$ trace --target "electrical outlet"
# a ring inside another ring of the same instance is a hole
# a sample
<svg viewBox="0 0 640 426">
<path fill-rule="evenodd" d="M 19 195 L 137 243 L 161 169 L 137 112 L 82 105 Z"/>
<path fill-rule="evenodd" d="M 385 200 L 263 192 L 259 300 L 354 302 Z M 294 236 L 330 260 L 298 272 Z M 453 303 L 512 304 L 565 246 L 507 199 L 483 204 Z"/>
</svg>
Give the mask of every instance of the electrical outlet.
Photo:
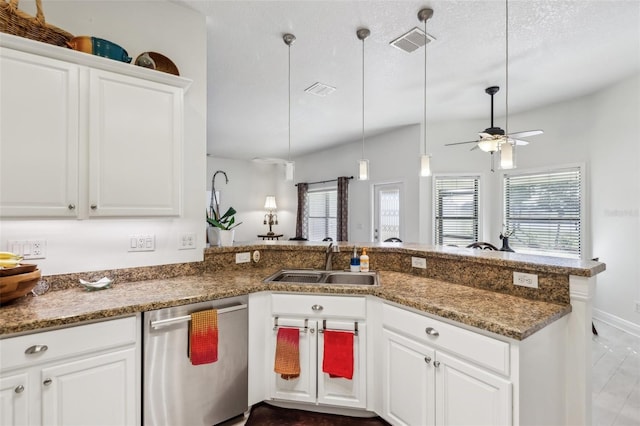
<svg viewBox="0 0 640 426">
<path fill-rule="evenodd" d="M 517 272 L 513 272 L 513 284 L 515 285 L 528 287 L 533 288 L 538 288 L 538 278 L 537 274 L 533 274 Z"/>
<path fill-rule="evenodd" d="M 260 252 L 257 250 L 255 250 L 252 255 L 252 259 L 254 263 L 256 263 L 260 261 Z"/>
<path fill-rule="evenodd" d="M 195 249 L 196 247 L 196 234 L 194 233 L 184 233 L 182 234 L 181 234 L 178 240 L 178 249 L 180 250 Z"/>
<path fill-rule="evenodd" d="M 18 255 L 23 256 L 23 260 L 42 259 L 46 259 L 46 240 L 40 239 L 35 240 L 10 240 L 7 245 L 9 251 Z"/>
<path fill-rule="evenodd" d="M 426 258 L 418 257 L 412 257 L 411 259 L 412 267 L 417 268 L 426 269 Z"/>
<path fill-rule="evenodd" d="M 155 251 L 155 234 L 136 234 L 129 236 L 129 245 L 128 252 L 136 252 Z"/>
<path fill-rule="evenodd" d="M 248 252 L 244 252 L 242 253 L 236 253 L 236 263 L 246 263 L 251 261 L 251 254 Z"/>
</svg>

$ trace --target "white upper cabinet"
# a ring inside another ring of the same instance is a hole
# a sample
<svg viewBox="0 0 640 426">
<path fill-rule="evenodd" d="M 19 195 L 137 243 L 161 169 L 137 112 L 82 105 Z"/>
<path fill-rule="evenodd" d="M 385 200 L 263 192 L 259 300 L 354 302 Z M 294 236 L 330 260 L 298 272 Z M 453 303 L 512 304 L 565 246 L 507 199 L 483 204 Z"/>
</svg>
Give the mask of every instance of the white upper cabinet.
<svg viewBox="0 0 640 426">
<path fill-rule="evenodd" d="M 120 217 L 141 216 L 177 216 L 181 214 L 184 93 L 190 80 L 99 57 L 2 34 L 0 38 L 0 84 L 2 88 L 0 109 L 0 217 L 60 217 L 85 218 L 96 216 Z"/>
</svg>

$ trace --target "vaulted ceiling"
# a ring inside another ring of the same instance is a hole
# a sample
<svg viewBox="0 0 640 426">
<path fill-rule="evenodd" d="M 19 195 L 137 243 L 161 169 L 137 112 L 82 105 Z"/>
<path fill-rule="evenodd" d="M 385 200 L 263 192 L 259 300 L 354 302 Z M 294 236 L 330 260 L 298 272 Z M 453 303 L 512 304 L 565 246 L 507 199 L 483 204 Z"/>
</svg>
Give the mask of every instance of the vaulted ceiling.
<svg viewBox="0 0 640 426">
<path fill-rule="evenodd" d="M 182 0 L 208 17 L 208 155 L 248 160 L 257 157 L 286 158 L 288 154 L 288 49 L 282 39 L 283 33 L 293 33 L 297 39 L 291 48 L 291 153 L 292 157 L 360 139 L 362 125 L 362 42 L 356 38 L 356 29 L 368 27 L 372 34 L 365 42 L 365 127 L 367 136 L 423 121 L 424 48 L 407 53 L 389 45 L 392 40 L 414 27 L 425 28 L 417 17 L 418 10 L 430 6 L 435 14 L 427 23 L 427 32 L 437 39 L 427 45 L 427 121 L 489 119 L 489 99 L 483 89 L 495 84 L 504 88 L 496 96 L 496 116 L 504 115 L 505 51 L 505 1 L 491 0 L 369 1 L 216 1 Z M 511 0 L 509 4 L 509 113 L 516 113 L 592 93 L 640 71 L 640 2 L 616 0 Z M 336 91 L 324 98 L 303 92 L 317 81 L 335 87 Z"/>
</svg>

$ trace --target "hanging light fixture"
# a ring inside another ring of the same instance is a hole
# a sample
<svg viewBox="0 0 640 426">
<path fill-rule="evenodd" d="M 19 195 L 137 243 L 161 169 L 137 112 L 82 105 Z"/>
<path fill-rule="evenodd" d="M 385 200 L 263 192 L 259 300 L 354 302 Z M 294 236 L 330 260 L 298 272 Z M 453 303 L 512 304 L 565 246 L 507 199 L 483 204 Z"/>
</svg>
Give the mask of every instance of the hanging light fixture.
<svg viewBox="0 0 640 426">
<path fill-rule="evenodd" d="M 369 160 L 364 159 L 364 137 L 365 115 L 365 56 L 364 41 L 370 34 L 370 30 L 366 28 L 362 28 L 357 30 L 356 34 L 358 39 L 362 41 L 362 154 L 361 158 L 358 162 L 358 180 L 369 180 Z"/>
<path fill-rule="evenodd" d="M 427 96 L 427 48 L 428 42 L 424 46 L 424 98 L 423 103 L 424 121 L 423 125 L 424 143 L 424 151 L 421 156 L 420 169 L 420 176 L 424 177 L 431 176 L 431 168 L 430 163 L 431 157 L 428 153 L 427 146 L 427 110 L 426 106 Z M 424 29 L 425 39 L 428 41 L 427 30 L 427 20 L 433 16 L 433 9 L 426 8 L 419 11 L 418 16 L 419 20 L 424 23 Z"/>
<path fill-rule="evenodd" d="M 293 34 L 288 33 L 283 35 L 284 42 L 288 47 L 288 155 L 287 160 L 285 163 L 285 181 L 293 181 L 294 177 L 294 171 L 295 165 L 293 161 L 291 161 L 291 45 L 295 42 L 296 38 Z"/>
<path fill-rule="evenodd" d="M 500 165 L 501 169 L 510 169 L 515 168 L 515 159 L 516 141 L 509 138 L 509 121 L 508 123 L 509 114 L 508 104 L 509 96 L 509 15 L 508 0 L 505 0 L 505 134 L 504 139 L 500 145 Z"/>
</svg>

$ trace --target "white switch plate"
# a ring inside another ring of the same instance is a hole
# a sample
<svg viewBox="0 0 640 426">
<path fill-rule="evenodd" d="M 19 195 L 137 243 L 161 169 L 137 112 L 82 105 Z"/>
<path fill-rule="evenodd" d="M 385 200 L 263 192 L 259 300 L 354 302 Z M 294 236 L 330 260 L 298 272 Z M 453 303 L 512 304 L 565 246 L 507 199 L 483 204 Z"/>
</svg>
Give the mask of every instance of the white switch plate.
<svg viewBox="0 0 640 426">
<path fill-rule="evenodd" d="M 128 252 L 136 252 L 155 251 L 155 234 L 136 234 L 134 235 L 129 235 L 128 243 Z"/>
<path fill-rule="evenodd" d="M 39 259 L 46 259 L 46 240 L 42 239 L 34 239 L 32 240 L 9 240 L 7 243 L 7 250 L 15 254 L 22 256 L 24 260 Z"/>
<path fill-rule="evenodd" d="M 178 249 L 180 250 L 195 249 L 196 247 L 196 234 L 194 233 L 184 233 L 182 234 L 181 234 L 178 240 Z"/>
<path fill-rule="evenodd" d="M 533 274 L 517 272 L 513 272 L 513 281 L 514 285 L 523 286 L 533 288 L 538 288 L 538 278 L 537 274 Z"/>
<path fill-rule="evenodd" d="M 417 268 L 426 269 L 426 258 L 418 257 L 411 257 L 412 267 Z"/>
<path fill-rule="evenodd" d="M 246 263 L 251 261 L 251 254 L 248 252 L 243 252 L 241 253 L 236 253 L 236 263 Z"/>
</svg>

